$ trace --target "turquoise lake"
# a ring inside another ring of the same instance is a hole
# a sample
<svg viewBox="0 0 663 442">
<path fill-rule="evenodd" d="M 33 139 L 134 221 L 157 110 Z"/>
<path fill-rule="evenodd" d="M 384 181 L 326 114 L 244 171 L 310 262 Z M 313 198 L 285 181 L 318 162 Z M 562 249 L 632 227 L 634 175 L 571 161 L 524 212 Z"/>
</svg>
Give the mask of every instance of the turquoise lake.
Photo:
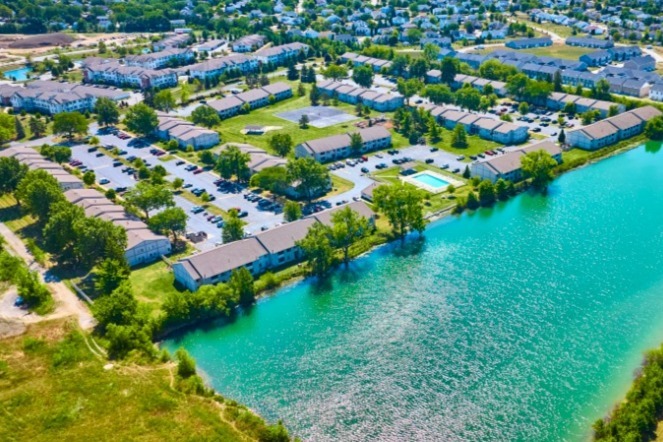
<svg viewBox="0 0 663 442">
<path fill-rule="evenodd" d="M 217 322 L 165 342 L 170 351 L 184 345 L 196 359 L 202 374 L 220 393 L 249 406 L 270 421 L 281 418 L 293 434 L 310 441 L 563 441 L 586 441 L 591 435 L 591 422 L 605 415 L 625 394 L 641 362 L 644 351 L 663 342 L 663 154 L 658 143 L 648 145 L 567 174 L 554 182 L 546 197 L 526 193 L 496 207 L 434 223 L 426 232 L 425 240 L 385 246 L 339 270 L 323 285 L 310 279 L 284 288 L 227 324 Z"/>
</svg>

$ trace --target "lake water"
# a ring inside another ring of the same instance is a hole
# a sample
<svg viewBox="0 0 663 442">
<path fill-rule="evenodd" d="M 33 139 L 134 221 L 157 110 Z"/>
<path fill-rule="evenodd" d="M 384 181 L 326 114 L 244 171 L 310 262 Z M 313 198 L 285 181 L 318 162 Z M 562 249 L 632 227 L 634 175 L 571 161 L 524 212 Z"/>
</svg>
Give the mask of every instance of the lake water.
<svg viewBox="0 0 663 442">
<path fill-rule="evenodd" d="M 313 441 L 417 440 L 434 441 L 582 441 L 590 437 L 592 421 L 604 415 L 626 393 L 645 350 L 663 342 L 663 155 L 658 144 L 652 144 L 567 174 L 554 182 L 547 197 L 525 194 L 495 208 L 444 220 L 428 228 L 424 243 L 391 244 L 353 262 L 349 270 L 338 270 L 326 285 L 307 280 L 281 290 L 229 324 L 214 324 L 165 342 L 170 350 L 184 345 L 197 360 L 199 368 L 218 391 L 251 407 L 269 420 L 281 418 L 294 434 Z"/>
<path fill-rule="evenodd" d="M 28 80 L 28 74 L 34 70 L 30 67 L 22 67 L 22 68 L 6 71 L 4 73 L 5 78 L 10 79 L 14 81 L 24 81 Z"/>
</svg>

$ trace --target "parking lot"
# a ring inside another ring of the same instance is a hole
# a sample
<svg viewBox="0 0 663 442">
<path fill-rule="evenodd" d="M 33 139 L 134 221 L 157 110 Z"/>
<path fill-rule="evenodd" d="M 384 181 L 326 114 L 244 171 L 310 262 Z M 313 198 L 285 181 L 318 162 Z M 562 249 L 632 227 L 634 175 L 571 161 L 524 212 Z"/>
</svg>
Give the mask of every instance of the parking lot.
<svg viewBox="0 0 663 442">
<path fill-rule="evenodd" d="M 229 191 L 221 192 L 214 183 L 220 177 L 208 171 L 197 174 L 184 170 L 188 163 L 177 165 L 181 160 L 177 157 L 168 161 L 162 161 L 149 150 L 156 146 L 136 147 L 130 145 L 131 139 L 122 139 L 112 134 L 98 134 L 98 128 L 95 124 L 90 130 L 100 139 L 102 146 L 112 146 L 125 151 L 124 158 L 134 157 L 143 159 L 149 166 L 162 165 L 169 174 L 166 179 L 171 181 L 177 178 L 183 179 L 188 192 L 197 188 L 202 189 L 216 199 L 207 203 L 225 211 L 235 208 L 247 212 L 245 231 L 249 234 L 275 227 L 283 222 L 282 214 L 260 209 L 256 203 L 244 199 L 241 187 L 234 193 Z M 125 187 L 129 189 L 136 185 L 136 181 L 133 176 L 122 171 L 126 166 L 114 167 L 112 158 L 98 151 L 90 152 L 90 145 L 77 145 L 72 148 L 72 158 L 80 161 L 90 170 L 94 170 L 98 182 L 105 179 L 109 182 L 103 186 L 107 188 Z M 194 214 L 192 210 L 195 204 L 183 197 L 176 195 L 175 200 L 176 204 L 187 212 L 189 219 L 187 223 L 188 231 L 196 232 L 203 231 L 207 233 L 207 240 L 195 245 L 199 249 L 204 250 L 212 247 L 220 241 L 221 230 L 214 224 L 207 221 L 208 212 L 204 211 Z"/>
<path fill-rule="evenodd" d="M 498 105 L 489 110 L 487 115 L 497 119 L 500 112 L 510 115 L 514 124 L 525 126 L 529 129 L 530 133 L 537 133 L 546 137 L 557 137 L 561 129 L 557 123 L 560 112 L 551 111 L 545 108 L 538 108 L 531 106 L 530 110 L 527 114 L 521 115 L 518 111 L 518 102 L 514 106 L 504 105 L 506 104 Z M 563 115 L 565 122 L 565 132 L 573 128 L 581 125 L 580 119 L 576 115 L 573 119 L 567 115 Z"/>
</svg>

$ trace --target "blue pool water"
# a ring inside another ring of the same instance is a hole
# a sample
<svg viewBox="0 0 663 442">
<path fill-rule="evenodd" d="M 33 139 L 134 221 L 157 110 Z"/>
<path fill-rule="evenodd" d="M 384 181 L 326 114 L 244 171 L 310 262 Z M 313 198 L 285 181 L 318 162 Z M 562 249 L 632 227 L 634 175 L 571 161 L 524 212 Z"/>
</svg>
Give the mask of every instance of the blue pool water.
<svg viewBox="0 0 663 442">
<path fill-rule="evenodd" d="M 423 173 L 412 178 L 428 186 L 435 188 L 440 188 L 449 185 L 448 182 L 438 177 L 427 173 Z"/>
<path fill-rule="evenodd" d="M 4 73 L 5 78 L 10 79 L 14 81 L 24 81 L 28 80 L 28 75 L 33 69 L 27 66 L 22 68 L 11 70 Z"/>
</svg>

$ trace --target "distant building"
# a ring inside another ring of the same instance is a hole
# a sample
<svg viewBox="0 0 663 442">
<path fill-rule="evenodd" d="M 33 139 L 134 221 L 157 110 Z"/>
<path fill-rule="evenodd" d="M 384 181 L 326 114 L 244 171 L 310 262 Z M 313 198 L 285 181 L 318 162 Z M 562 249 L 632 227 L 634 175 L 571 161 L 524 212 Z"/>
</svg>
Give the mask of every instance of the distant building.
<svg viewBox="0 0 663 442">
<path fill-rule="evenodd" d="M 249 73 L 257 72 L 260 66 L 260 61 L 256 58 L 248 55 L 238 54 L 232 54 L 232 55 L 206 60 L 188 67 L 190 77 L 203 81 L 217 78 L 226 72 L 235 71 L 241 75 L 245 75 Z"/>
<path fill-rule="evenodd" d="M 62 191 L 74 189 L 81 189 L 85 186 L 80 179 L 66 171 L 61 165 L 48 160 L 35 150 L 24 146 L 18 146 L 0 150 L 0 157 L 12 157 L 17 159 L 20 163 L 24 164 L 31 170 L 43 170 L 53 176 L 58 183 Z"/>
<path fill-rule="evenodd" d="M 372 225 L 374 221 L 374 213 L 365 203 L 360 201 L 318 213 L 302 219 L 294 221 L 241 240 L 222 245 L 211 250 L 203 252 L 181 259 L 172 266 L 173 272 L 176 280 L 189 290 L 194 291 L 203 285 L 227 282 L 234 270 L 244 267 L 256 278 L 268 270 L 278 269 L 300 261 L 303 257 L 297 242 L 305 237 L 310 227 L 317 222 L 327 225 L 331 225 L 331 215 L 335 212 L 344 208 L 349 207 L 360 215 L 366 217 Z"/>
<path fill-rule="evenodd" d="M 277 102 L 287 98 L 292 97 L 292 89 L 287 83 L 279 82 L 261 88 L 253 89 L 220 99 L 208 102 L 209 106 L 216 110 L 221 118 L 228 118 L 240 113 L 245 105 L 248 105 L 251 110 L 269 105 L 271 95 Z"/>
<path fill-rule="evenodd" d="M 509 48 L 518 50 L 532 48 L 541 47 L 552 46 L 552 39 L 549 37 L 541 37 L 539 38 L 525 38 L 508 41 L 505 46 Z"/>
<path fill-rule="evenodd" d="M 232 50 L 235 52 L 252 52 L 261 47 L 266 43 L 266 38 L 263 36 L 257 34 L 253 34 L 242 37 L 235 41 L 231 43 Z"/>
<path fill-rule="evenodd" d="M 185 65 L 195 60 L 195 53 L 190 49 L 167 48 L 162 51 L 140 55 L 127 56 L 125 59 L 126 66 L 140 67 L 148 69 L 157 69 L 172 66 L 176 66 Z"/>
<path fill-rule="evenodd" d="M 471 174 L 482 179 L 487 179 L 493 182 L 502 179 L 514 182 L 518 182 L 523 178 L 521 164 L 522 157 L 528 153 L 543 150 L 549 153 L 558 163 L 562 163 L 562 149 L 554 143 L 548 141 L 544 141 L 491 157 L 474 162 L 471 166 Z"/>
<path fill-rule="evenodd" d="M 614 44 L 612 40 L 600 39 L 588 37 L 568 37 L 565 42 L 568 46 L 576 46 L 589 48 L 604 49 L 608 49 L 614 47 Z"/>
<path fill-rule="evenodd" d="M 306 141 L 296 146 L 295 151 L 296 158 L 307 157 L 313 158 L 317 161 L 323 163 L 346 158 L 352 155 L 350 134 L 343 134 L 312 140 Z M 386 148 L 391 146 L 391 134 L 388 130 L 381 126 L 374 126 L 369 128 L 357 130 L 362 140 L 362 144 L 361 153 L 363 153 Z"/>
<path fill-rule="evenodd" d="M 164 140 L 169 140 L 173 139 L 177 141 L 180 147 L 184 148 L 191 146 L 196 150 L 208 148 L 215 146 L 220 142 L 220 138 L 219 133 L 213 130 L 197 126 L 193 123 L 164 113 L 158 113 L 158 125 L 154 133 L 160 138 Z"/>
<path fill-rule="evenodd" d="M 587 150 L 596 150 L 614 144 L 619 141 L 635 136 L 643 131 L 647 121 L 662 114 L 659 110 L 651 106 L 644 106 L 574 130 L 567 133 L 567 143 L 572 146 Z"/>
<path fill-rule="evenodd" d="M 103 84 L 108 84 L 123 87 L 128 87 L 142 89 L 159 89 L 169 87 L 173 87 L 177 85 L 177 74 L 173 71 L 167 69 L 163 70 L 146 69 L 141 67 L 132 67 L 121 65 L 117 60 L 111 59 L 90 58 L 83 61 L 83 77 L 85 82 Z"/>
<path fill-rule="evenodd" d="M 397 94 L 387 93 L 381 93 L 373 90 L 355 86 L 330 80 L 326 80 L 317 84 L 319 91 L 324 94 L 332 98 L 336 97 L 340 101 L 352 104 L 362 103 L 372 109 L 382 112 L 386 112 L 393 111 L 403 106 L 404 102 L 403 96 Z"/>
</svg>

